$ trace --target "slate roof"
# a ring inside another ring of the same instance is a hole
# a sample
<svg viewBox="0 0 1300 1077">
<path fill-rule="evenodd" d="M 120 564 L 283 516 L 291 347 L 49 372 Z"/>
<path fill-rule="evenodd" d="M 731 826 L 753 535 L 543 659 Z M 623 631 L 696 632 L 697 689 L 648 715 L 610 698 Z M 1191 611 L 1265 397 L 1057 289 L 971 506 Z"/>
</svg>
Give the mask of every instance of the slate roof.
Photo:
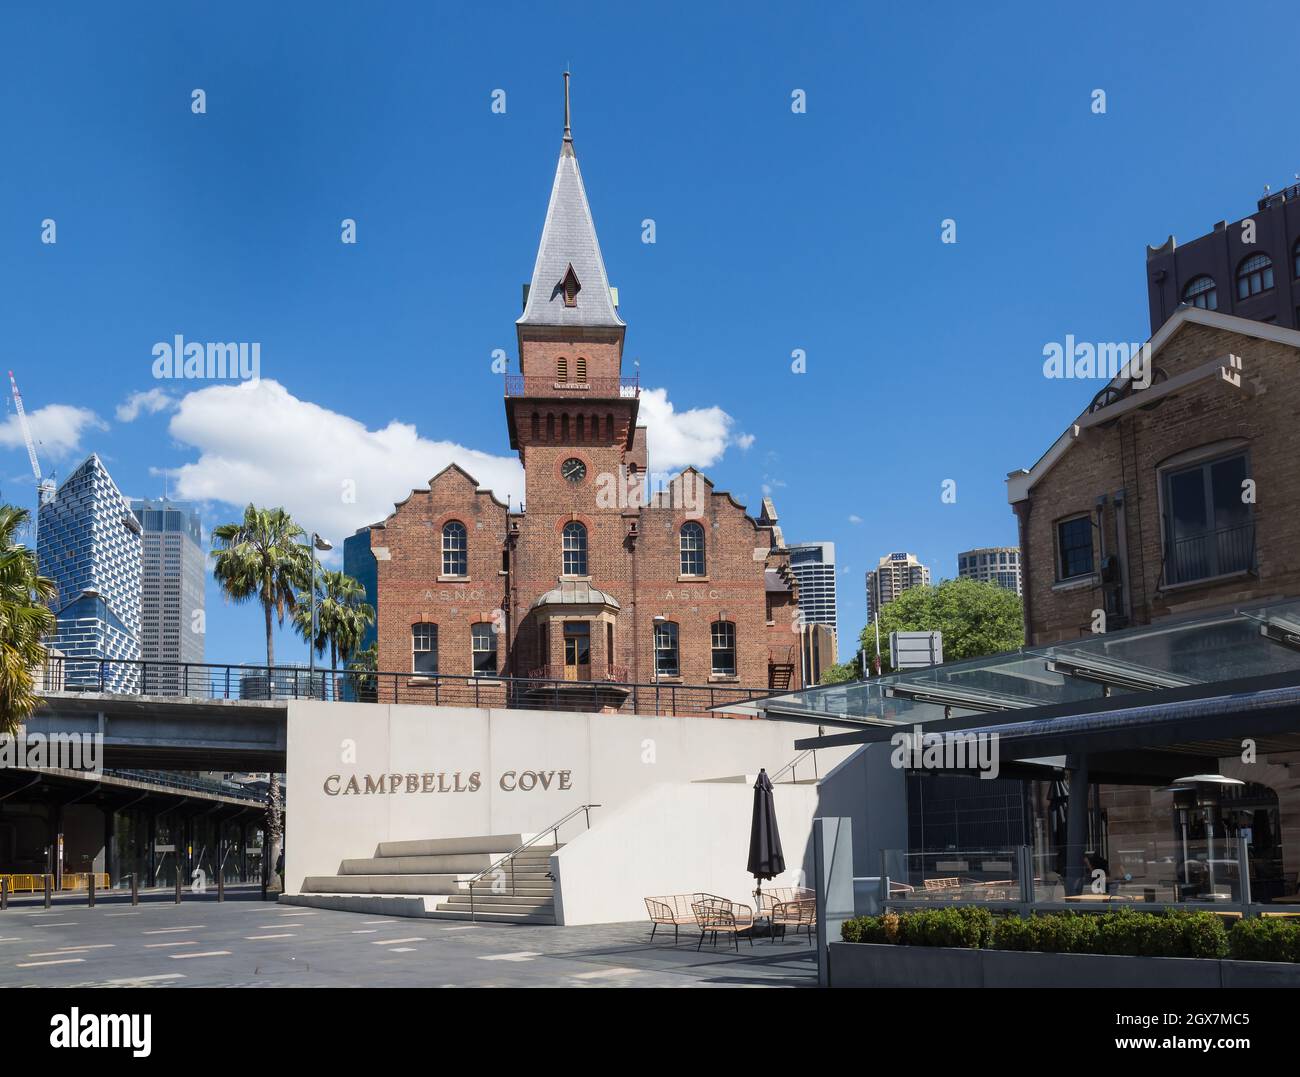
<svg viewBox="0 0 1300 1077">
<path fill-rule="evenodd" d="M 566 136 L 562 146 L 526 304 L 517 325 L 580 327 L 621 327 L 625 325 L 615 309 L 591 213 L 571 139 Z M 580 286 L 574 307 L 565 306 L 562 283 L 571 265 Z"/>
</svg>

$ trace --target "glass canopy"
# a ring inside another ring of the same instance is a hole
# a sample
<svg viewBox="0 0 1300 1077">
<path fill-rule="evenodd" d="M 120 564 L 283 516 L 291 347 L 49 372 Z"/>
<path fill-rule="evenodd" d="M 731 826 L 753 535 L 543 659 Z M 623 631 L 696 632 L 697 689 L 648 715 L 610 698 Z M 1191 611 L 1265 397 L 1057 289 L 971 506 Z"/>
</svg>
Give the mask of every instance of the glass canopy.
<svg viewBox="0 0 1300 1077">
<path fill-rule="evenodd" d="M 1300 601 L 1247 606 L 1005 653 L 895 673 L 864 681 L 817 687 L 716 709 L 726 711 L 863 726 L 915 725 L 953 717 L 1080 703 L 1105 697 L 1300 671 Z"/>
</svg>

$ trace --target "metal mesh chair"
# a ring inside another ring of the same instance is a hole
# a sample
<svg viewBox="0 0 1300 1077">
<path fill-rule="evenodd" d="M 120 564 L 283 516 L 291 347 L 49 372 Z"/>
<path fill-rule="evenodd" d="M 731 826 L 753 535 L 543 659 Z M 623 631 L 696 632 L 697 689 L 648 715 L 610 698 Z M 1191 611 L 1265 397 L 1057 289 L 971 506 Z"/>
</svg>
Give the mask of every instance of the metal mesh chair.
<svg viewBox="0 0 1300 1077">
<path fill-rule="evenodd" d="M 816 898 L 804 897 L 793 900 L 778 903 L 774 905 L 770 917 L 772 939 L 775 944 L 776 930 L 779 926 L 783 939 L 787 928 L 793 926 L 797 935 L 801 928 L 806 929 L 810 946 L 813 942 L 812 931 L 816 923 Z"/>
<path fill-rule="evenodd" d="M 731 934 L 737 951 L 739 934 L 744 931 L 749 931 L 751 948 L 753 944 L 753 910 L 747 905 L 716 897 L 707 897 L 691 905 L 697 922 L 701 929 L 701 936 L 696 948 L 698 953 L 707 934 L 712 934 L 715 947 L 719 933 Z"/>
<path fill-rule="evenodd" d="M 680 925 L 697 925 L 697 919 L 692 905 L 707 900 L 724 900 L 714 895 L 702 892 L 690 894 L 666 895 L 644 898 L 652 929 L 651 940 L 655 937 L 658 926 L 674 926 L 674 944 L 678 941 Z"/>
</svg>

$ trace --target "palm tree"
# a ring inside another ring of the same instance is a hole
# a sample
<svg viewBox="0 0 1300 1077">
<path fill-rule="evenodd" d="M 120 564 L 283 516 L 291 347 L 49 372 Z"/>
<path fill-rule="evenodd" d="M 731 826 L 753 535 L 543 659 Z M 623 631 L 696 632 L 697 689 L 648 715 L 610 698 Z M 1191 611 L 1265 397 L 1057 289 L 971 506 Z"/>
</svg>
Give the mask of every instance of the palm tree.
<svg viewBox="0 0 1300 1077">
<path fill-rule="evenodd" d="M 265 509 L 249 504 L 245 509 L 242 521 L 218 526 L 213 531 L 214 576 L 225 594 L 237 603 L 256 599 L 262 605 L 265 623 L 268 698 L 273 696 L 274 673 L 273 614 L 283 626 L 286 613 L 292 614 L 297 604 L 297 592 L 309 583 L 310 550 L 297 540 L 305 533 L 282 508 Z M 278 772 L 270 775 L 267 818 L 268 846 L 264 871 L 276 871 L 281 844 L 280 779 Z"/>
<path fill-rule="evenodd" d="M 318 655 L 323 655 L 328 646 L 332 671 L 336 674 L 340 658 L 346 664 L 357 650 L 368 626 L 375 621 L 375 610 L 365 600 L 365 589 L 357 580 L 342 571 L 324 571 L 319 574 L 316 586 L 316 635 L 313 644 Z M 311 635 L 311 612 L 309 604 L 300 603 L 294 611 L 295 626 L 305 639 Z"/>
<path fill-rule="evenodd" d="M 55 629 L 56 619 L 48 604 L 55 600 L 58 592 L 54 581 L 39 575 L 34 552 L 15 539 L 28 522 L 31 513 L 24 509 L 6 504 L 0 506 L 0 733 L 16 734 L 21 721 L 30 715 L 41 702 L 34 672 L 47 661 L 48 653 L 41 640 Z"/>
<path fill-rule="evenodd" d="M 274 667 L 273 613 L 280 626 L 297 605 L 297 592 L 308 585 L 310 554 L 308 547 L 296 541 L 306 533 L 282 508 L 262 509 L 249 504 L 245 509 L 242 521 L 218 526 L 213 531 L 214 576 L 226 595 L 237 603 L 257 599 L 264 610 L 267 666 Z"/>
</svg>

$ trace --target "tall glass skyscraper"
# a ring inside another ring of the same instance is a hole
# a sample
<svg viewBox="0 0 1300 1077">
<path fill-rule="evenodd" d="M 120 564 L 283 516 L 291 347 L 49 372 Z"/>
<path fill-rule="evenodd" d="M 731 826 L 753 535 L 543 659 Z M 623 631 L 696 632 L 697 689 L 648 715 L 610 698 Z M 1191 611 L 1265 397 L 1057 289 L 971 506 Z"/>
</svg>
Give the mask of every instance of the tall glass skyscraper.
<svg viewBox="0 0 1300 1077">
<path fill-rule="evenodd" d="M 804 624 L 823 624 L 835 632 L 837 623 L 835 547 L 832 542 L 814 542 L 790 545 L 790 569 L 798 582 L 798 604 Z"/>
<path fill-rule="evenodd" d="M 48 643 L 65 655 L 64 679 L 67 686 L 98 686 L 100 678 L 99 659 L 140 659 L 141 527 L 98 455 L 90 454 L 39 507 L 37 553 L 40 572 L 55 581 L 59 591 L 52 607 L 57 617 L 56 631 Z M 113 664 L 104 667 L 105 691 L 132 691 L 139 687 L 138 666 Z"/>
<path fill-rule="evenodd" d="M 131 508 L 142 529 L 141 656 L 146 662 L 158 661 L 161 665 L 146 669 L 145 691 L 171 694 L 182 689 L 183 673 L 176 664 L 204 662 L 205 640 L 204 602 L 205 560 L 201 523 L 197 510 L 189 503 L 164 500 L 132 500 Z"/>
</svg>

